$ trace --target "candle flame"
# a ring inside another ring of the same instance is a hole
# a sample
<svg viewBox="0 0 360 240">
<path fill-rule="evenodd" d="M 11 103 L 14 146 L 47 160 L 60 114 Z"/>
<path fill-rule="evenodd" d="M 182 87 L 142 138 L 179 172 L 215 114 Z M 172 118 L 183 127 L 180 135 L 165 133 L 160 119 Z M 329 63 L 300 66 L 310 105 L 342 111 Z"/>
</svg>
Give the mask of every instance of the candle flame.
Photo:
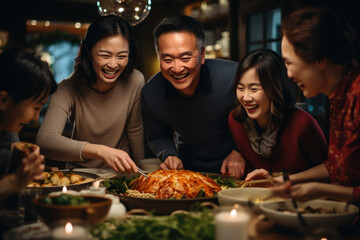
<svg viewBox="0 0 360 240">
<path fill-rule="evenodd" d="M 98 181 L 100 180 L 96 181 L 91 185 L 95 188 L 99 188 L 100 181 Z"/>
<path fill-rule="evenodd" d="M 319 240 L 329 240 L 325 237 L 324 237 Z"/>
<path fill-rule="evenodd" d="M 232 209 L 230 213 L 231 218 L 232 217 L 235 217 L 237 214 L 237 210 L 236 209 Z"/>
<path fill-rule="evenodd" d="M 69 222 L 67 222 L 65 226 L 65 233 L 67 234 L 71 234 L 73 231 L 73 227 L 71 223 Z"/>
<path fill-rule="evenodd" d="M 67 193 L 67 187 L 65 185 L 62 189 L 63 194 L 64 193 Z"/>
</svg>

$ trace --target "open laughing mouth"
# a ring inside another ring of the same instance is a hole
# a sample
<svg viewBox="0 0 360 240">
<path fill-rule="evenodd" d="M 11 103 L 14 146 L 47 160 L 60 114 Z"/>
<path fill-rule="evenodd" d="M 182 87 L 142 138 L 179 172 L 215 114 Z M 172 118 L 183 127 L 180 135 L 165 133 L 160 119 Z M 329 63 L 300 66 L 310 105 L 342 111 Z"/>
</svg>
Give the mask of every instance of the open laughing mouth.
<svg viewBox="0 0 360 240">
<path fill-rule="evenodd" d="M 103 74 L 104 72 L 105 77 L 110 78 L 114 78 L 116 76 L 119 71 L 120 70 L 111 71 L 107 71 L 109 70 L 102 69 Z"/>
<path fill-rule="evenodd" d="M 246 105 L 245 107 L 247 111 L 247 112 L 251 113 L 255 112 L 258 107 L 258 105 Z"/>
<path fill-rule="evenodd" d="M 185 73 L 187 74 L 177 75 L 172 75 L 174 74 L 170 75 L 176 80 L 181 80 L 186 78 L 189 74 L 190 73 Z"/>
</svg>

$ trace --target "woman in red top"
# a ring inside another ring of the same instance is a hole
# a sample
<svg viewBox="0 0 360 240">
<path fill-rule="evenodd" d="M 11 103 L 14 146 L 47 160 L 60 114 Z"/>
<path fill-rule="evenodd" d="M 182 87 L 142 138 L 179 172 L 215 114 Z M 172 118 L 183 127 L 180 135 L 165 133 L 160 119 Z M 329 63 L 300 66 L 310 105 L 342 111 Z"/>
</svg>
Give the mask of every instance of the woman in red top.
<svg viewBox="0 0 360 240">
<path fill-rule="evenodd" d="M 286 68 L 280 55 L 270 50 L 258 50 L 248 54 L 240 63 L 237 71 L 236 80 L 234 86 L 234 92 L 238 100 L 237 106 L 229 115 L 228 121 L 230 130 L 232 134 L 238 150 L 246 161 L 245 174 L 257 168 L 261 168 L 271 171 L 281 171 L 286 170 L 287 172 L 294 173 L 308 169 L 326 160 L 327 145 L 325 137 L 316 120 L 307 113 L 295 106 L 296 99 L 293 87 L 289 79 L 286 74 Z"/>
<path fill-rule="evenodd" d="M 294 80 L 301 89 L 306 97 L 313 97 L 322 92 L 329 97 L 330 105 L 330 127 L 328 159 L 322 164 L 303 172 L 289 176 L 291 181 L 271 189 L 285 197 L 292 197 L 302 201 L 323 197 L 346 201 L 360 202 L 360 87 L 359 62 L 359 40 L 349 25 L 344 23 L 330 11 L 322 8 L 304 8 L 296 11 L 283 20 L 282 27 L 283 37 L 281 47 L 283 56 L 288 72 L 288 76 Z M 263 170 L 253 174 L 247 179 L 257 178 L 266 174 Z M 330 180 L 332 184 L 321 183 Z"/>
</svg>

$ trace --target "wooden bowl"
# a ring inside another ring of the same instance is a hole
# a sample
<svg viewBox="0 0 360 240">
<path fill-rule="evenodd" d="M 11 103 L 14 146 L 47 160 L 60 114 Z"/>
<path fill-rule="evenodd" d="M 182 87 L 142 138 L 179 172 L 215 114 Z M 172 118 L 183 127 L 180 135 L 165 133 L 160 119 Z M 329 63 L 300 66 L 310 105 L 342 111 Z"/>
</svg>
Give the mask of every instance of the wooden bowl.
<svg viewBox="0 0 360 240">
<path fill-rule="evenodd" d="M 44 223 L 50 227 L 56 224 L 67 222 L 85 222 L 93 226 L 97 223 L 104 219 L 107 215 L 112 203 L 112 200 L 108 198 L 96 196 L 84 196 L 85 199 L 91 203 L 84 205 L 75 206 L 67 205 L 60 205 L 43 203 L 42 199 L 47 197 L 51 198 L 55 198 L 58 196 L 42 196 L 37 198 L 33 199 L 33 203 L 35 210 L 37 214 Z"/>
</svg>

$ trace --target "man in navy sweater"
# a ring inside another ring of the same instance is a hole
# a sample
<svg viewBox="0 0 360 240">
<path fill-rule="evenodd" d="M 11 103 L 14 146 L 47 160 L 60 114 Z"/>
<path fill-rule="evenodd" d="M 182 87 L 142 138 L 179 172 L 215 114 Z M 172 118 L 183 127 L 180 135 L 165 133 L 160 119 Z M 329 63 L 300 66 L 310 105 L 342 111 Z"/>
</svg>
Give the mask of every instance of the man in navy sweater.
<svg viewBox="0 0 360 240">
<path fill-rule="evenodd" d="M 185 16 L 180 16 L 165 19 L 155 28 L 154 33 L 155 46 L 159 58 L 161 71 L 152 77 L 142 89 L 142 104 L 146 135 L 149 146 L 153 153 L 162 160 L 161 169 L 186 169 L 196 171 L 211 172 L 224 173 L 228 171 L 230 175 L 240 178 L 243 174 L 244 161 L 240 154 L 234 148 L 234 143 L 227 124 L 227 117 L 232 108 L 235 101 L 232 91 L 233 83 L 238 63 L 217 59 L 211 59 L 205 60 L 204 37 L 202 25 L 193 18 Z"/>
</svg>

